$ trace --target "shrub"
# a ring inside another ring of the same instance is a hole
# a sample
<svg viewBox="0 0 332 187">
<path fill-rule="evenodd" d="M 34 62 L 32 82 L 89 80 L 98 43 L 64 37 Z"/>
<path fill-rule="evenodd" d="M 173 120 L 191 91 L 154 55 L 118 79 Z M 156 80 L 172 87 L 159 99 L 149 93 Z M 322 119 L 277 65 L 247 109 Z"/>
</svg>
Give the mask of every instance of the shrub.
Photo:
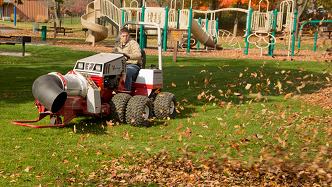
<svg viewBox="0 0 332 187">
<path fill-rule="evenodd" d="M 47 23 L 49 19 L 48 18 L 48 17 L 41 15 L 37 15 L 36 21 L 34 22 L 39 23 Z"/>
<path fill-rule="evenodd" d="M 20 17 L 17 13 L 16 15 L 16 21 L 19 22 L 20 21 Z M 11 14 L 11 15 L 10 19 L 12 23 L 14 20 L 14 14 Z"/>
</svg>

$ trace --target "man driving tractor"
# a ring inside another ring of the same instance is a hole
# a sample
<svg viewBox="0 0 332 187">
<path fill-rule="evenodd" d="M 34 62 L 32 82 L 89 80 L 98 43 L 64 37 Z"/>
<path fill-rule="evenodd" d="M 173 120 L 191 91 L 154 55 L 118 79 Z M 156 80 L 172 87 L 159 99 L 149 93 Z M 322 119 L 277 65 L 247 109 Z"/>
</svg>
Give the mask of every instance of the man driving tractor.
<svg viewBox="0 0 332 187">
<path fill-rule="evenodd" d="M 132 79 L 133 75 L 138 73 L 142 64 L 141 54 L 141 50 L 139 44 L 134 40 L 130 38 L 130 34 L 128 28 L 124 27 L 120 30 L 120 34 L 119 34 L 121 41 L 117 43 L 114 49 L 114 52 L 119 52 L 124 54 L 127 58 L 128 59 L 127 64 L 127 72 L 126 77 L 124 90 L 127 91 L 131 91 Z"/>
</svg>

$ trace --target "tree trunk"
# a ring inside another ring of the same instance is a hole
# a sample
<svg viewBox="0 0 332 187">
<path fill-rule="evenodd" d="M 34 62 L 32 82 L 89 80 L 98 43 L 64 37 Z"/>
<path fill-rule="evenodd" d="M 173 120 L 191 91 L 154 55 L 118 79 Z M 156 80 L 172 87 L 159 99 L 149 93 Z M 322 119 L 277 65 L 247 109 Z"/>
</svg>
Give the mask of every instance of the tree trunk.
<svg viewBox="0 0 332 187">
<path fill-rule="evenodd" d="M 233 36 L 236 37 L 237 33 L 238 25 L 238 21 L 239 11 L 237 11 L 236 14 L 235 22 L 234 23 Z M 237 3 L 237 7 L 238 9 L 240 5 L 240 1 L 238 1 Z"/>
<path fill-rule="evenodd" d="M 301 0 L 300 1 L 296 0 L 295 2 L 294 0 L 295 6 L 295 10 L 297 10 L 297 17 L 296 21 L 295 36 L 296 40 L 298 39 L 299 27 L 299 21 L 300 17 L 305 9 L 305 8 L 307 5 L 309 0 L 305 0 L 305 2 L 304 2 Z"/>
<path fill-rule="evenodd" d="M 138 0 L 138 7 L 142 7 L 143 5 L 143 0 Z"/>
<path fill-rule="evenodd" d="M 60 17 L 61 19 L 60 14 L 60 6 L 58 2 L 54 1 L 54 12 L 55 18 L 56 26 L 59 27 L 61 26 Z"/>
<path fill-rule="evenodd" d="M 215 10 L 216 8 L 216 0 L 211 0 L 211 2 L 209 4 L 209 10 Z"/>
</svg>

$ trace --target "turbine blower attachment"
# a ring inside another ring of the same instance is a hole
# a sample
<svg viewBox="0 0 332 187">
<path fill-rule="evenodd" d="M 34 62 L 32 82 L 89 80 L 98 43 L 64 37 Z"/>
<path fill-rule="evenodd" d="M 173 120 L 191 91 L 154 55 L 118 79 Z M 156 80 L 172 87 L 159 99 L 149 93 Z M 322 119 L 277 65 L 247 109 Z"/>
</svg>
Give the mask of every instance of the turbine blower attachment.
<svg viewBox="0 0 332 187">
<path fill-rule="evenodd" d="M 56 113 L 60 111 L 63 106 L 64 105 L 67 98 L 67 94 L 64 90 L 64 86 L 62 82 L 57 75 L 53 74 L 46 74 L 48 75 L 43 75 L 37 78 L 34 82 L 32 87 L 32 91 L 33 95 L 38 102 L 48 110 L 52 112 L 52 113 Z"/>
</svg>

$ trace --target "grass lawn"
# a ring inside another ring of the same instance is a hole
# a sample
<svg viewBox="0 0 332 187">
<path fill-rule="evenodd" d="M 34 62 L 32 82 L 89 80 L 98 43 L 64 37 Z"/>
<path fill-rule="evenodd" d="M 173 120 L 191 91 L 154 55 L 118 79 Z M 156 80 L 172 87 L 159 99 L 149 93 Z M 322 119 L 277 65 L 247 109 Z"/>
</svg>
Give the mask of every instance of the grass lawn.
<svg viewBox="0 0 332 187">
<path fill-rule="evenodd" d="M 72 69 L 76 61 L 96 53 L 49 46 L 30 46 L 25 50 L 34 56 L 19 57 L 1 56 L 0 61 L 0 120 L 1 124 L 0 139 L 0 186 L 69 186 L 106 184 L 117 171 L 118 174 L 128 172 L 128 168 L 137 167 L 139 172 L 146 173 L 140 166 L 164 151 L 171 155 L 167 162 L 176 163 L 178 159 L 184 158 L 189 159 L 198 164 L 209 158 L 214 158 L 218 161 L 227 158 L 231 160 L 239 160 L 245 167 L 275 159 L 296 162 L 308 163 L 319 160 L 329 163 L 331 138 L 330 110 L 324 110 L 320 107 L 294 99 L 295 95 L 302 95 L 316 92 L 330 84 L 330 62 L 320 62 L 278 61 L 204 58 L 188 58 L 178 57 L 176 62 L 172 62 L 172 57 L 163 57 L 164 91 L 171 92 L 176 95 L 178 103 L 178 116 L 172 120 L 154 120 L 149 127 L 134 127 L 124 124 L 109 126 L 106 122 L 106 118 L 81 116 L 73 120 L 64 128 L 35 129 L 10 124 L 11 120 L 32 120 L 38 117 L 31 90 L 31 86 L 36 78 L 51 71 L 65 74 Z M 147 66 L 158 63 L 158 56 L 147 56 Z M 21 46 L 0 46 L 1 49 L 21 51 Z M 46 125 L 50 122 L 46 119 L 39 123 Z M 136 184 L 146 184 L 142 181 L 136 181 Z M 116 171 L 110 167 L 116 164 Z M 123 181 L 130 180 L 124 176 Z"/>
</svg>

